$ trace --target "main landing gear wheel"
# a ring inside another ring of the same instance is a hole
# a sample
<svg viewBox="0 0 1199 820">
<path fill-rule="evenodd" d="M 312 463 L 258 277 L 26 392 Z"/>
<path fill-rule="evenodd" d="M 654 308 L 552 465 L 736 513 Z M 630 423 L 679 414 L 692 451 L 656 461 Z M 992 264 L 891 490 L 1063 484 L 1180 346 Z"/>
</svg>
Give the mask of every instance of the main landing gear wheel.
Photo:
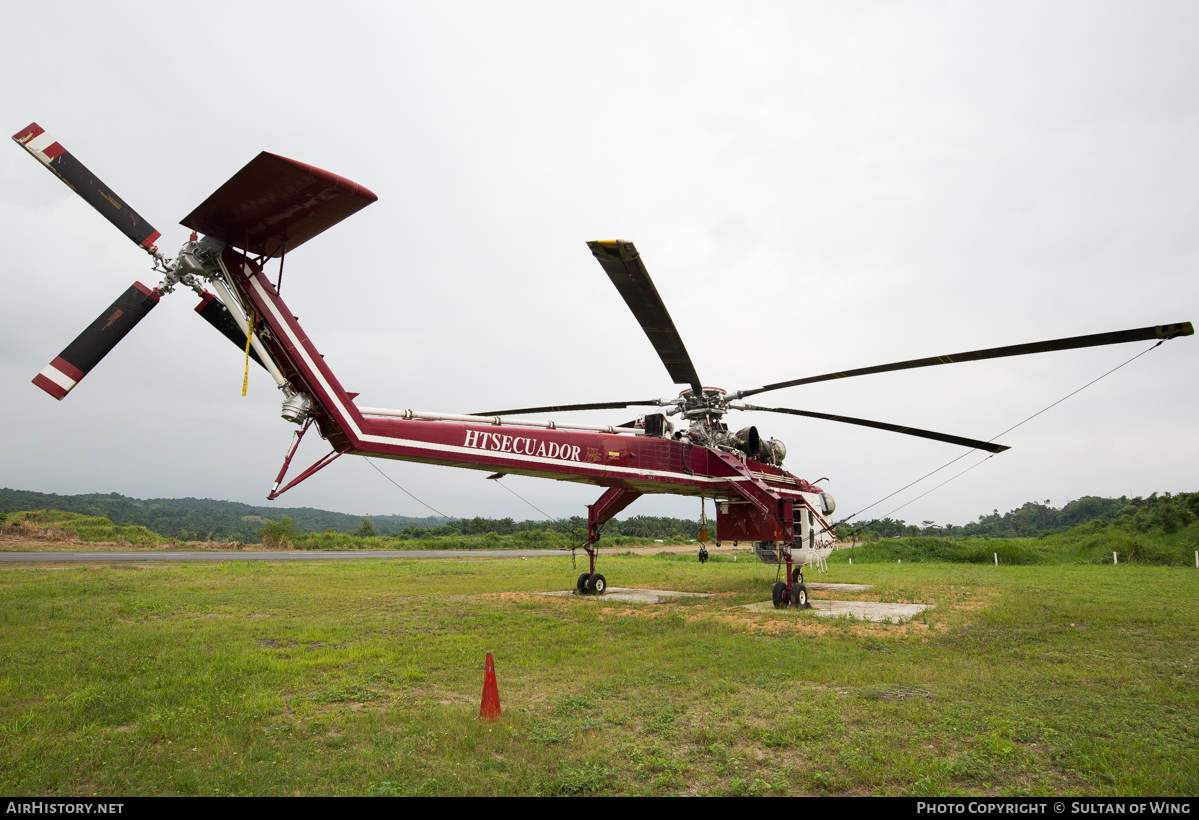
<svg viewBox="0 0 1199 820">
<path fill-rule="evenodd" d="M 586 584 L 586 592 L 590 594 L 601 595 L 606 591 L 606 580 L 603 575 L 598 573 L 590 576 Z"/>
<path fill-rule="evenodd" d="M 698 555 L 698 559 L 701 564 L 706 562 L 708 559 L 708 551 L 705 545 L 701 545 L 699 551 Z"/>
<path fill-rule="evenodd" d="M 792 570 L 792 581 L 793 585 L 798 584 L 803 584 L 803 577 L 802 572 L 800 568 L 797 567 Z"/>
<path fill-rule="evenodd" d="M 587 590 L 587 583 L 590 577 L 589 573 L 583 573 L 578 578 L 576 582 L 576 592 L 580 594 L 585 594 Z"/>
<path fill-rule="evenodd" d="M 805 586 L 801 583 L 797 585 L 793 584 L 791 605 L 796 608 L 804 609 L 808 608 L 808 594 Z"/>
<path fill-rule="evenodd" d="M 785 608 L 787 605 L 786 597 L 787 587 L 786 583 L 779 581 L 774 584 L 772 591 L 772 600 L 775 608 Z"/>
</svg>

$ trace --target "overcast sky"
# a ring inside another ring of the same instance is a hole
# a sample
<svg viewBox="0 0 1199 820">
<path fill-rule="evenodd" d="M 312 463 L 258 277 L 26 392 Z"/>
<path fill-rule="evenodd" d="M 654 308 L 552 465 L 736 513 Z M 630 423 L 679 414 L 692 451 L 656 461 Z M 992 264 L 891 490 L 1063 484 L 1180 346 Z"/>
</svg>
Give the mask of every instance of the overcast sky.
<svg viewBox="0 0 1199 820">
<path fill-rule="evenodd" d="M 42 6 L 6 2 L 0 10 L 0 107 L 9 135 L 36 120 L 164 234 L 160 244 L 170 256 L 188 234 L 176 222 L 262 149 L 347 175 L 378 193 L 379 201 L 288 256 L 282 294 L 345 386 L 365 405 L 460 413 L 514 405 L 616 400 L 677 393 L 662 364 L 584 242 L 615 237 L 635 241 L 705 383 L 729 390 L 895 360 L 1199 318 L 1199 5 L 1191 3 L 603 3 L 59 3 L 50 18 Z M 0 486 L 66 494 L 91 492 L 263 502 L 294 428 L 278 417 L 280 394 L 258 368 L 241 398 L 242 356 L 191 311 L 198 300 L 186 290 L 169 297 L 60 404 L 29 381 L 135 279 L 155 285 L 147 257 L 15 144 L 0 149 Z M 897 512 L 895 517 L 957 524 L 1025 502 L 1199 489 L 1199 339 L 1174 339 L 999 440 L 1014 448 Z M 769 394 L 772 403 L 988 439 L 1151 346 L 1141 343 L 852 379 Z M 959 447 L 810 419 L 732 414 L 788 445 L 787 469 L 809 480 L 827 476 L 841 515 L 864 507 L 962 453 Z M 535 518 L 538 514 L 476 472 L 386 461 L 383 470 L 447 515 Z M 275 502 L 355 513 L 429 514 L 359 459 L 343 459 Z M 599 489 L 510 476 L 509 485 L 552 515 L 584 514 Z M 698 515 L 694 498 L 643 497 L 624 514 Z M 865 513 L 883 515 L 979 460 L 976 454 Z M 620 424 L 629 411 L 575 415 L 575 420 Z M 325 452 L 318 438 L 298 457 L 310 462 Z"/>
</svg>

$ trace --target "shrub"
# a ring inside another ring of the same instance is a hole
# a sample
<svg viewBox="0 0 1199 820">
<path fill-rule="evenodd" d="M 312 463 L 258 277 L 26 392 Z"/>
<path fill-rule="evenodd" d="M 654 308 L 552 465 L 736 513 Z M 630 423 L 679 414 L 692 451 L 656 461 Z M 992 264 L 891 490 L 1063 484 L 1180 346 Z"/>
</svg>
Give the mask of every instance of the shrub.
<svg viewBox="0 0 1199 820">
<path fill-rule="evenodd" d="M 288 516 L 284 516 L 280 519 L 269 523 L 257 531 L 257 535 L 259 535 L 265 545 L 275 547 L 290 546 L 296 541 L 300 534 L 295 522 Z"/>
</svg>

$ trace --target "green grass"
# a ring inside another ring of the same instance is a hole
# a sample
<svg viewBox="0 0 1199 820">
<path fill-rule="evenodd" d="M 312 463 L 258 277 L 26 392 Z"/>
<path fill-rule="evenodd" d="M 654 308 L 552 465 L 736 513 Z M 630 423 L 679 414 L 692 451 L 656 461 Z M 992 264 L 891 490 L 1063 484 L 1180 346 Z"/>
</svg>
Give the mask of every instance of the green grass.
<svg viewBox="0 0 1199 820">
<path fill-rule="evenodd" d="M 77 537 L 82 542 L 122 542 L 126 544 L 140 546 L 154 546 L 168 544 L 172 541 L 141 526 L 117 525 L 107 518 L 50 510 L 11 513 L 0 517 L 0 533 L 37 538 L 44 536 L 60 540 L 64 534 Z"/>
<path fill-rule="evenodd" d="M 700 565 L 692 557 L 604 556 L 601 568 L 612 584 L 719 593 L 716 597 L 647 607 L 594 598 L 569 601 L 524 593 L 570 587 L 577 572 L 568 557 L 521 560 L 383 560 L 319 563 L 228 562 L 171 566 L 21 566 L 0 570 L 0 792 L 35 795 L 230 794 L 729 794 L 997 794 L 1192 795 L 1199 792 L 1198 572 L 1170 567 L 1074 565 L 1007 566 L 931 563 L 839 565 L 819 580 L 875 584 L 864 599 L 935 603 L 935 607 L 907 626 L 823 620 L 808 612 L 753 614 L 727 607 L 768 598 L 772 572 L 743 558 Z M 485 652 L 495 653 L 504 718 L 494 726 L 476 720 Z M 919 687 L 932 697 L 884 698 Z"/>
<path fill-rule="evenodd" d="M 582 532 L 574 536 L 564 533 L 531 530 L 508 535 L 492 533 L 475 535 L 439 536 L 408 538 L 388 536 L 361 536 L 329 530 L 323 533 L 297 533 L 286 538 L 285 545 L 291 549 L 304 550 L 421 550 L 568 549 L 579 546 L 583 539 Z M 657 543 L 652 539 L 624 536 L 605 536 L 601 544 L 605 547 L 640 546 Z M 661 541 L 669 545 L 687 544 L 690 539 L 675 537 Z"/>
</svg>

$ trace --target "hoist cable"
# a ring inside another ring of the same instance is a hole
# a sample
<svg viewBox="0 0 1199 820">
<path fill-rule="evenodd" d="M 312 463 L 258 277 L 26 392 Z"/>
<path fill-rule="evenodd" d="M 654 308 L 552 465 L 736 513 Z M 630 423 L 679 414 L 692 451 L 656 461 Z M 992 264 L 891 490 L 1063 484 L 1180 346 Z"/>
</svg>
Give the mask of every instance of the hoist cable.
<svg viewBox="0 0 1199 820">
<path fill-rule="evenodd" d="M 366 457 L 366 461 L 387 480 L 399 489 L 422 505 L 444 518 L 451 521 L 455 519 L 442 513 L 417 497 L 396 482 L 379 468 L 370 457 Z"/>
<path fill-rule="evenodd" d="M 546 513 L 514 490 L 506 485 L 497 477 L 494 482 L 499 485 L 545 517 L 554 526 L 555 522 L 562 523 L 561 519 L 555 518 Z M 568 534 L 572 536 L 577 536 L 577 528 L 573 526 Z"/>
<path fill-rule="evenodd" d="M 947 484 L 984 463 L 998 454 L 989 454 L 987 457 L 927 491 L 892 510 L 883 516 L 884 520 L 899 510 L 922 498 Z"/>
</svg>

